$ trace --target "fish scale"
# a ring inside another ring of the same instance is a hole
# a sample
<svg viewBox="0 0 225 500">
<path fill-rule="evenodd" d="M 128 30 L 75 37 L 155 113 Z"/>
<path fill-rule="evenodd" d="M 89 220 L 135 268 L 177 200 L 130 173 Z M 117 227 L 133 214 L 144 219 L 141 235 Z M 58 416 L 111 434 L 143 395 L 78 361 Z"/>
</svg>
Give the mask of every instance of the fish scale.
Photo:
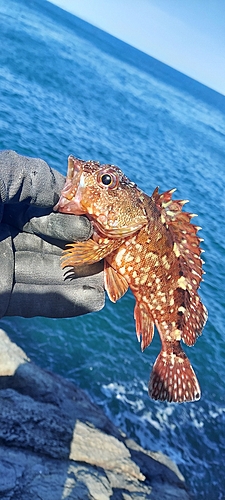
<svg viewBox="0 0 225 500">
<path fill-rule="evenodd" d="M 153 366 L 148 388 L 149 394 L 153 399 L 172 402 L 194 401 L 200 399 L 200 387 L 195 373 L 181 345 L 181 340 L 189 346 L 194 345 L 203 328 L 207 318 L 207 312 L 197 292 L 203 275 L 200 244 L 202 240 L 196 235 L 200 228 L 190 222 L 194 215 L 182 210 L 187 200 L 174 200 L 172 196 L 175 188 L 160 194 L 157 187 L 150 197 L 142 191 L 131 181 L 124 174 L 119 168 L 113 165 L 102 165 L 98 162 L 80 160 L 70 155 L 68 162 L 67 178 L 58 203 L 55 208 L 61 212 L 87 216 L 92 221 L 94 230 L 92 238 L 86 242 L 71 243 L 64 252 L 61 267 L 76 266 L 84 263 L 91 264 L 104 258 L 104 284 L 109 297 L 114 303 L 121 298 L 130 287 L 136 300 L 134 312 L 137 336 L 143 350 L 151 343 L 156 325 L 162 344 L 162 348 Z"/>
</svg>

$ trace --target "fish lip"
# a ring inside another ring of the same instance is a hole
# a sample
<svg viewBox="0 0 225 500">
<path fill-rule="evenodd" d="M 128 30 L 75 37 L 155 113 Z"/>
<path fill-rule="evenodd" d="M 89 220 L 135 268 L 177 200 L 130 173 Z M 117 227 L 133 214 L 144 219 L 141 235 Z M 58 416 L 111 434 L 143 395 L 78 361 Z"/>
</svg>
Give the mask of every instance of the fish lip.
<svg viewBox="0 0 225 500">
<path fill-rule="evenodd" d="M 84 184 L 84 180 L 82 171 L 81 166 L 81 161 L 77 159 L 72 156 L 69 156 L 68 161 L 68 170 L 67 175 L 66 182 L 63 188 L 59 200 L 52 210 L 57 211 L 64 213 L 72 213 L 78 215 L 85 214 L 86 212 L 82 207 L 81 203 Z"/>
<path fill-rule="evenodd" d="M 75 200 L 69 200 L 63 197 L 61 197 L 58 203 L 54 208 L 54 210 L 57 210 L 58 212 L 76 215 L 84 215 L 87 213 L 80 207 L 79 202 L 78 200 L 78 202 Z"/>
<path fill-rule="evenodd" d="M 71 183 L 68 183 L 68 187 L 66 184 L 63 190 L 59 199 L 58 203 L 55 205 L 54 210 L 63 213 L 71 213 L 75 215 L 82 215 L 86 214 L 86 212 L 82 207 L 81 198 L 82 200 L 82 187 L 78 186 L 79 187 L 75 190 L 71 188 Z"/>
<path fill-rule="evenodd" d="M 72 180 L 75 174 L 76 175 L 81 169 L 81 167 L 84 162 L 80 159 L 73 156 L 74 155 L 69 155 L 68 160 L 68 161 L 67 180 Z"/>
</svg>

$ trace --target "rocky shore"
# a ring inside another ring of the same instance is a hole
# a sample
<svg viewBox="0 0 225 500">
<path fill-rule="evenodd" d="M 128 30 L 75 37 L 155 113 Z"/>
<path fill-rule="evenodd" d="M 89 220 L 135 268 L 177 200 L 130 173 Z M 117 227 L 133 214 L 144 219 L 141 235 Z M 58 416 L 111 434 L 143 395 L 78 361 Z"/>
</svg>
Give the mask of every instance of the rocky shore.
<svg viewBox="0 0 225 500">
<path fill-rule="evenodd" d="M 175 464 L 165 455 L 145 450 L 121 432 L 88 397 L 83 391 L 70 382 L 52 373 L 41 369 L 29 360 L 25 353 L 11 341 L 4 330 L 0 331 L 0 498 L 16 500 L 87 500 L 190 500 L 183 477 Z"/>
</svg>

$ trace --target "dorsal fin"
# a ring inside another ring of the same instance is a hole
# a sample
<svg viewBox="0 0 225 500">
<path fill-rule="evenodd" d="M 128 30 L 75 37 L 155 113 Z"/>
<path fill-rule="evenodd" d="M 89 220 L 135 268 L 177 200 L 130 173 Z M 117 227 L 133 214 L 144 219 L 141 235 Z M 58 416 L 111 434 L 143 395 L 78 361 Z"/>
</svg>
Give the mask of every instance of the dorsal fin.
<svg viewBox="0 0 225 500">
<path fill-rule="evenodd" d="M 202 279 L 203 272 L 202 267 L 203 261 L 200 256 L 202 251 L 200 248 L 200 242 L 204 241 L 196 235 L 200 228 L 196 225 L 192 224 L 191 220 L 194 214 L 181 211 L 187 200 L 173 200 L 172 197 L 174 190 L 167 191 L 161 194 L 158 193 L 158 188 L 156 188 L 151 198 L 157 210 L 162 223 L 167 230 L 173 253 L 177 261 L 178 268 L 177 269 L 178 274 L 176 295 L 176 301 L 180 302 L 179 313 L 179 328 L 181 331 L 181 339 L 188 345 L 193 345 L 198 337 L 201 333 L 207 319 L 207 310 L 203 305 L 198 295 L 198 289 Z"/>
<path fill-rule="evenodd" d="M 173 200 L 172 195 L 176 189 L 169 190 L 159 195 L 158 188 L 156 188 L 152 194 L 152 198 L 156 206 L 160 212 L 162 221 L 170 231 L 173 242 L 173 249 L 176 256 L 178 258 L 185 278 L 191 281 L 192 286 L 197 290 L 202 279 L 202 275 L 204 272 L 202 268 L 203 261 L 200 256 L 202 252 L 199 242 L 204 241 L 196 235 L 200 227 L 191 223 L 190 220 L 196 215 L 186 212 L 181 211 L 183 207 L 189 200 Z"/>
</svg>

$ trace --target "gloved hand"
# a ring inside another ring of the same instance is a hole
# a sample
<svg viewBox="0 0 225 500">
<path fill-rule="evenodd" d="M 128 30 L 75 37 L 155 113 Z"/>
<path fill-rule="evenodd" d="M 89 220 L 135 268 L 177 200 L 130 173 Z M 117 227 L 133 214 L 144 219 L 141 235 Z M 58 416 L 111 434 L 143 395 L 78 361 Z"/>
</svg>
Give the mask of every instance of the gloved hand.
<svg viewBox="0 0 225 500">
<path fill-rule="evenodd" d="M 103 267 L 101 262 L 91 266 L 85 265 L 79 268 L 75 268 L 73 272 L 62 270 L 60 266 L 60 258 L 65 244 L 75 241 L 88 239 L 92 233 L 92 227 L 87 217 L 55 213 L 51 210 L 57 202 L 66 178 L 59 173 L 49 167 L 47 163 L 42 160 L 23 157 L 12 151 L 2 151 L 0 155 L 0 295 L 0 316 L 16 316 L 31 317 L 35 316 L 58 317 L 70 317 L 101 309 L 104 305 Z"/>
</svg>

